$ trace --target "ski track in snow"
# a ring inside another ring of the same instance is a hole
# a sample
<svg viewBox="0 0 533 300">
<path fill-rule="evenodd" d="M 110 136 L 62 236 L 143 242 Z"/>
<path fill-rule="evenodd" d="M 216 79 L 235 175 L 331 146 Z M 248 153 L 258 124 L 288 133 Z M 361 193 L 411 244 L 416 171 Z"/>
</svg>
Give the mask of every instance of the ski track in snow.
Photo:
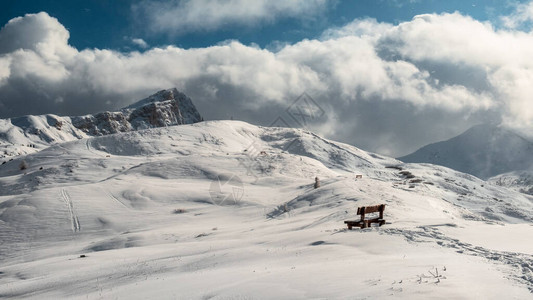
<svg viewBox="0 0 533 300">
<path fill-rule="evenodd" d="M 86 147 L 89 152 L 95 155 L 103 157 L 105 156 L 101 154 L 94 150 L 93 149 L 90 144 L 90 139 L 87 139 L 86 142 Z"/>
<path fill-rule="evenodd" d="M 110 198 L 122 206 L 126 208 L 130 208 L 127 206 L 121 201 L 110 192 L 108 191 L 106 191 L 107 194 L 109 198 Z"/>
<path fill-rule="evenodd" d="M 457 239 L 451 238 L 440 232 L 437 227 L 425 226 L 423 227 L 418 227 L 422 230 L 415 230 L 392 228 L 382 230 L 383 234 L 396 235 L 402 235 L 410 242 L 416 243 L 425 242 L 434 242 L 443 247 L 452 248 L 456 249 L 457 253 L 485 258 L 492 262 L 509 266 L 519 271 L 509 275 L 510 279 L 514 279 L 521 283 L 526 285 L 531 293 L 533 293 L 533 255 L 529 255 L 515 252 L 499 251 L 493 250 L 463 242 Z"/>
<path fill-rule="evenodd" d="M 72 226 L 72 230 L 73 232 L 77 232 L 81 231 L 81 226 L 78 217 L 75 212 L 74 210 L 72 201 L 69 194 L 68 193 L 65 189 L 61 189 L 61 197 L 67 206 L 68 210 L 69 210 L 70 218 Z"/>
</svg>

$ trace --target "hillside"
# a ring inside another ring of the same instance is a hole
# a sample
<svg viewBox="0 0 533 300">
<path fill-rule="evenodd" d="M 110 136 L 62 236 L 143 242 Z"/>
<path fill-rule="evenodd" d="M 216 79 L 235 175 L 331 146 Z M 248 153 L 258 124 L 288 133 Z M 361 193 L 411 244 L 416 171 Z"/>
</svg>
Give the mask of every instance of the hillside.
<svg viewBox="0 0 533 300">
<path fill-rule="evenodd" d="M 409 155 L 397 158 L 400 160 L 409 163 L 429 163 L 444 166 L 485 179 L 501 174 L 516 171 L 526 170 L 533 166 L 533 142 L 525 138 L 511 130 L 497 126 L 484 124 L 473 127 L 462 134 L 449 140 L 436 143 L 425 146 Z"/>
<path fill-rule="evenodd" d="M 280 298 L 303 299 L 315 298 L 490 299 L 526 299 L 533 293 L 533 244 L 523 237 L 533 235 L 533 198 L 449 168 L 425 164 L 408 164 L 326 139 L 304 130 L 260 127 L 237 121 L 210 121 L 190 125 L 162 127 L 87 138 L 56 144 L 39 152 L 16 158 L 0 166 L 0 292 L 3 298 L 64 298 L 75 299 L 126 298 L 233 299 Z M 348 231 L 342 221 L 354 218 L 357 206 L 386 203 L 385 226 Z M 314 177 L 319 177 L 322 187 L 313 189 Z M 21 160 L 26 161 L 28 168 L 20 171 Z"/>
<path fill-rule="evenodd" d="M 506 187 L 526 194 L 533 195 L 533 170 L 526 170 L 522 171 L 518 171 L 501 174 L 491 178 L 488 180 L 493 184 Z"/>
<path fill-rule="evenodd" d="M 8 119 L 0 119 L 0 158 L 12 157 L 23 154 L 34 153 L 54 144 L 83 138 L 156 127 L 195 123 L 201 121 L 201 117 L 190 98 L 173 88 L 174 89 L 162 90 L 117 112 L 103 112 L 91 115 L 72 117 L 63 117 L 51 114 L 38 116 L 31 115 Z"/>
</svg>

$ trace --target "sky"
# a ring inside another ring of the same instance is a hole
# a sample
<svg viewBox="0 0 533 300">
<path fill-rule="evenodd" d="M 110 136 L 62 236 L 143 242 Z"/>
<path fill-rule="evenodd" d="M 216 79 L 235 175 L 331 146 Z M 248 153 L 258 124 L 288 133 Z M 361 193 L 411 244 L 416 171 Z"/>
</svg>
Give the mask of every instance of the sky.
<svg viewBox="0 0 533 300">
<path fill-rule="evenodd" d="M 0 3 L 0 109 L 0 119 L 29 114 L 83 115 L 105 110 L 116 110 L 163 89 L 175 87 L 191 97 L 205 120 L 236 119 L 259 125 L 279 125 L 308 128 L 326 137 L 390 156 L 405 155 L 426 144 L 450 138 L 479 123 L 495 123 L 529 132 L 533 129 L 533 32 L 533 1 L 355 0 L 351 1 L 331 0 L 195 0 L 149 1 L 103 0 L 85 1 L 5 0 Z M 302 107 L 310 109 L 303 119 L 299 119 Z"/>
</svg>

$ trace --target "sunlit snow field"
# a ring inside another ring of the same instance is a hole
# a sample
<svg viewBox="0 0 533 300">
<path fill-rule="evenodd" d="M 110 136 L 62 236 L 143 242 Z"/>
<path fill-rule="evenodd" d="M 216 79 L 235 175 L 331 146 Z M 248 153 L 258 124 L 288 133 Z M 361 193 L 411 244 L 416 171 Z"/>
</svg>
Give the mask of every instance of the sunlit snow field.
<svg viewBox="0 0 533 300">
<path fill-rule="evenodd" d="M 429 164 L 404 164 L 397 160 L 366 152 L 348 145 L 326 140 L 308 131 L 283 128 L 263 128 L 236 121 L 207 122 L 117 134 L 62 143 L 0 165 L 0 298 L 139 299 L 307 299 L 311 298 L 370 299 L 396 298 L 413 299 L 525 299 L 533 297 L 533 197 L 486 182 L 472 176 Z M 385 211 L 386 224 L 381 227 L 347 230 L 342 221 L 356 218 L 357 206 L 387 204 Z M 320 178 L 321 188 L 313 189 L 314 177 Z M 27 161 L 28 169 L 20 170 L 21 160 Z"/>
</svg>

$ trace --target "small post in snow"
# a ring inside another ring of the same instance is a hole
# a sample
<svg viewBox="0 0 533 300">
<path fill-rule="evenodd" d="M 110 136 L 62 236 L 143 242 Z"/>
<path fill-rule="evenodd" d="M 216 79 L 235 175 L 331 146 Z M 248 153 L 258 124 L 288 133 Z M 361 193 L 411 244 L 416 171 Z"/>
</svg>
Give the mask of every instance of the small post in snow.
<svg viewBox="0 0 533 300">
<path fill-rule="evenodd" d="M 315 179 L 314 188 L 316 189 L 320 187 L 320 181 L 318 177 L 315 177 Z"/>
</svg>

